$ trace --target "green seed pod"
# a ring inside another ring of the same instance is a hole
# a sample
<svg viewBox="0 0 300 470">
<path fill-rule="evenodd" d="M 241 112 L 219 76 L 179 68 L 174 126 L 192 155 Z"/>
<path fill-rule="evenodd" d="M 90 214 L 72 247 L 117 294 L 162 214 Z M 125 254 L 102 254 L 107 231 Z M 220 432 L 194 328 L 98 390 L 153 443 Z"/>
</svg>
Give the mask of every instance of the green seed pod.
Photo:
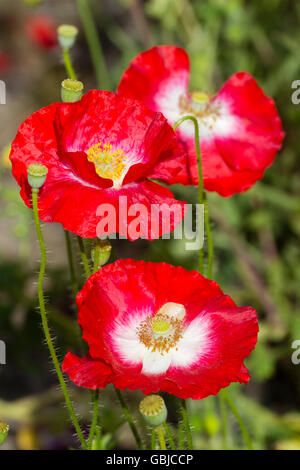
<svg viewBox="0 0 300 470">
<path fill-rule="evenodd" d="M 5 441 L 8 435 L 9 429 L 9 425 L 1 421 L 0 422 L 0 445 L 2 445 Z"/>
<path fill-rule="evenodd" d="M 98 268 L 100 268 L 108 262 L 110 258 L 111 254 L 112 247 L 110 241 L 108 240 L 98 240 L 96 246 L 92 249 L 91 254 L 92 259 L 94 262 L 95 256 L 96 247 L 97 245 L 99 249 L 98 256 Z"/>
<path fill-rule="evenodd" d="M 58 38 L 59 42 L 63 50 L 64 49 L 69 50 L 74 44 L 76 40 L 76 38 L 78 34 L 78 28 L 73 25 L 62 24 L 57 28 Z"/>
<path fill-rule="evenodd" d="M 140 402 L 139 409 L 145 421 L 151 426 L 155 427 L 159 426 L 165 422 L 167 418 L 167 409 L 164 401 L 162 397 L 158 395 L 148 395 Z"/>
<path fill-rule="evenodd" d="M 83 83 L 79 81 L 70 79 L 65 79 L 61 84 L 61 97 L 63 102 L 67 102 L 71 103 L 76 102 L 80 100 L 82 96 L 84 87 Z"/>
<path fill-rule="evenodd" d="M 47 167 L 41 164 L 30 164 L 27 168 L 27 172 L 28 182 L 30 186 L 34 189 L 39 189 L 44 183 L 46 179 L 48 171 Z"/>
</svg>

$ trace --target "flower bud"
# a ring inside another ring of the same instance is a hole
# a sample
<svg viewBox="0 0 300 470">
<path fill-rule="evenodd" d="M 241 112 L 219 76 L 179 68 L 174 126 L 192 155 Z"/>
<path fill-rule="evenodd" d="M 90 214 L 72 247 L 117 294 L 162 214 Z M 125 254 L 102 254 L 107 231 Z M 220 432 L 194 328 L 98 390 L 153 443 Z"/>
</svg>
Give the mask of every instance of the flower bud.
<svg viewBox="0 0 300 470">
<path fill-rule="evenodd" d="M 74 25 L 70 25 L 64 24 L 59 26 L 57 30 L 58 34 L 58 39 L 60 44 L 63 49 L 67 49 L 68 50 L 74 45 L 76 38 L 78 34 L 78 29 Z"/>
<path fill-rule="evenodd" d="M 167 417 L 167 409 L 164 401 L 162 397 L 158 395 L 148 395 L 140 402 L 139 409 L 145 421 L 150 425 L 154 427 L 159 426 L 165 422 Z"/>
<path fill-rule="evenodd" d="M 11 169 L 12 165 L 11 162 L 9 158 L 11 149 L 11 146 L 9 145 L 4 148 L 3 149 L 1 155 L 1 160 L 2 166 L 6 169 Z"/>
<path fill-rule="evenodd" d="M 44 184 L 48 172 L 48 168 L 46 166 L 39 164 L 30 164 L 27 168 L 27 170 L 28 182 L 32 189 L 38 189 Z"/>
<path fill-rule="evenodd" d="M 1 421 L 0 422 L 0 445 L 2 445 L 5 441 L 8 435 L 9 429 L 9 425 Z"/>
<path fill-rule="evenodd" d="M 82 96 L 84 87 L 83 83 L 79 81 L 71 79 L 66 79 L 62 82 L 61 87 L 61 97 L 63 102 L 67 102 L 72 103 L 80 100 Z"/>
<path fill-rule="evenodd" d="M 97 245 L 99 250 L 98 257 L 98 268 L 100 268 L 108 262 L 111 255 L 112 246 L 109 240 L 101 240 L 101 239 L 97 241 Z M 94 261 L 95 255 L 95 251 L 96 247 L 94 247 L 91 251 L 91 256 L 93 261 Z"/>
</svg>

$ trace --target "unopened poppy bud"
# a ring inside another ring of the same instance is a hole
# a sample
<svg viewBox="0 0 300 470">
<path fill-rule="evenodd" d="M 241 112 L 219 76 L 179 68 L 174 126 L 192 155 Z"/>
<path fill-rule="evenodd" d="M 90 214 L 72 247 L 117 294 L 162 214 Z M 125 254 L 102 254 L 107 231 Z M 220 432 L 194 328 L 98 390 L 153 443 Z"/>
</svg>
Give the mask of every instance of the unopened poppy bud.
<svg viewBox="0 0 300 470">
<path fill-rule="evenodd" d="M 150 425 L 154 427 L 159 426 L 165 422 L 167 417 L 167 409 L 164 401 L 162 397 L 158 395 L 148 395 L 140 402 L 139 409 L 145 421 Z"/>
<path fill-rule="evenodd" d="M 112 246 L 109 240 L 99 240 L 97 241 L 98 249 L 98 268 L 100 268 L 108 262 L 111 255 Z M 95 253 L 96 247 L 94 247 L 91 252 L 92 259 L 94 262 L 95 257 Z"/>
<path fill-rule="evenodd" d="M 46 166 L 39 164 L 30 164 L 27 168 L 27 172 L 28 182 L 32 189 L 38 189 L 44 184 L 48 172 L 48 168 Z"/>
<path fill-rule="evenodd" d="M 9 157 L 11 149 L 11 146 L 9 145 L 2 150 L 1 157 L 1 162 L 3 167 L 10 170 L 12 165 L 10 160 Z"/>
<path fill-rule="evenodd" d="M 8 435 L 9 429 L 9 425 L 1 421 L 0 422 L 0 445 L 2 445 L 5 441 Z"/>
<path fill-rule="evenodd" d="M 83 83 L 79 81 L 71 79 L 66 79 L 62 82 L 61 87 L 61 97 L 63 102 L 67 102 L 72 103 L 80 100 L 82 96 L 84 87 Z"/>
<path fill-rule="evenodd" d="M 68 50 L 74 45 L 76 38 L 78 34 L 78 29 L 74 25 L 70 25 L 64 24 L 59 26 L 57 30 L 58 34 L 58 39 L 60 44 L 63 49 L 67 49 Z"/>
</svg>

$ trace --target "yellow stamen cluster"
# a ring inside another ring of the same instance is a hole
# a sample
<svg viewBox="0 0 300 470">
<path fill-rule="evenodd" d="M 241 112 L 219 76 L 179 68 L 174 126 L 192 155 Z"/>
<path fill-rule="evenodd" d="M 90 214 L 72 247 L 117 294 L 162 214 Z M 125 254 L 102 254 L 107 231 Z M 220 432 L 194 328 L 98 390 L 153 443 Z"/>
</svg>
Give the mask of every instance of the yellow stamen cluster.
<svg viewBox="0 0 300 470">
<path fill-rule="evenodd" d="M 171 348 L 175 347 L 182 336 L 183 327 L 180 320 L 163 314 L 158 313 L 154 317 L 150 316 L 140 324 L 137 330 L 139 341 L 145 345 L 151 352 L 157 351 L 161 353 L 161 355 L 168 352 Z"/>
<path fill-rule="evenodd" d="M 110 179 L 114 181 L 121 180 L 125 170 L 126 166 L 125 162 L 127 158 L 123 151 L 119 149 L 113 151 L 112 144 L 104 144 L 100 142 L 91 147 L 87 152 L 87 157 L 88 161 L 94 163 L 96 172 L 99 176 L 106 179 Z"/>
</svg>

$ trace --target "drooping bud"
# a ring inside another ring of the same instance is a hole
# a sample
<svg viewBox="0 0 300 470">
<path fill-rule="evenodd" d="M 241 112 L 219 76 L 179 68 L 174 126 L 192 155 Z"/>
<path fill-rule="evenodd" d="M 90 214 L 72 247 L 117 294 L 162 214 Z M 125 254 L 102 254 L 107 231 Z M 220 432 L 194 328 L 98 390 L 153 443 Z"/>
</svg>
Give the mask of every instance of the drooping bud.
<svg viewBox="0 0 300 470">
<path fill-rule="evenodd" d="M 99 239 L 97 242 L 96 246 L 92 248 L 91 252 L 91 256 L 93 261 L 94 262 L 96 254 L 96 247 L 98 251 L 97 256 L 97 261 L 98 267 L 99 269 L 108 262 L 111 255 L 112 247 L 112 246 L 109 240 L 104 240 Z"/>
<path fill-rule="evenodd" d="M 48 171 L 47 167 L 41 164 L 30 164 L 27 168 L 27 170 L 28 182 L 32 189 L 39 189 L 44 183 L 46 179 Z"/>
<path fill-rule="evenodd" d="M 63 49 L 69 50 L 74 44 L 76 40 L 76 38 L 78 34 L 78 28 L 73 25 L 71 25 L 63 24 L 59 26 L 57 30 L 58 34 L 58 39 L 60 44 Z"/>
<path fill-rule="evenodd" d="M 165 422 L 167 418 L 167 409 L 164 401 L 162 397 L 158 395 L 148 395 L 140 402 L 139 409 L 145 421 L 150 425 L 154 427 L 159 426 Z"/>
<path fill-rule="evenodd" d="M 1 421 L 0 422 L 0 445 L 2 445 L 5 441 L 8 435 L 9 429 L 9 425 Z"/>
<path fill-rule="evenodd" d="M 84 87 L 83 83 L 79 81 L 71 79 L 66 79 L 62 82 L 61 87 L 61 97 L 63 102 L 67 102 L 72 103 L 80 100 L 82 96 Z"/>
</svg>

